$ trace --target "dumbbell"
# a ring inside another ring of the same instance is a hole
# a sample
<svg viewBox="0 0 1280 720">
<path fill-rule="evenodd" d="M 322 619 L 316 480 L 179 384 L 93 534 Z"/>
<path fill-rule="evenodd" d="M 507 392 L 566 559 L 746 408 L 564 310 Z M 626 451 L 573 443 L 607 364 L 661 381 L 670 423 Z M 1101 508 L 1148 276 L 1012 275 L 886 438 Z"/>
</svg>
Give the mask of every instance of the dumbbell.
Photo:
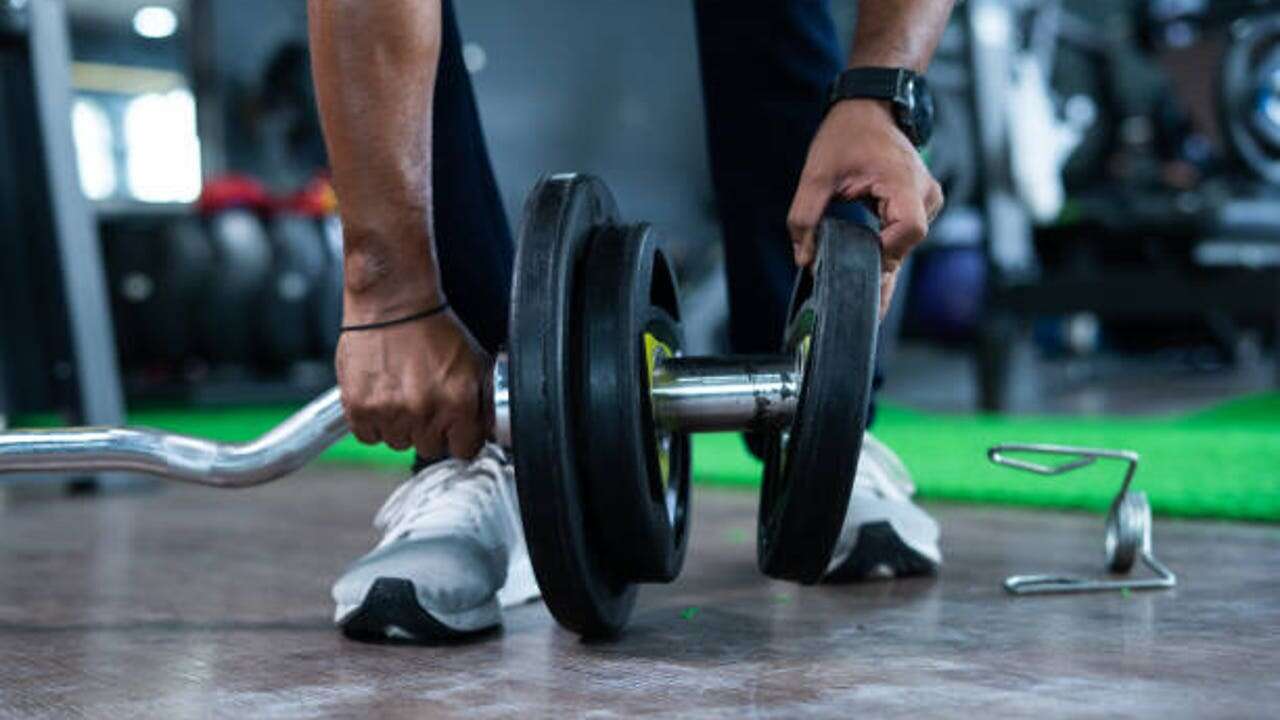
<svg viewBox="0 0 1280 720">
<path fill-rule="evenodd" d="M 496 436 L 513 449 L 523 520 L 534 567 L 548 607 L 560 623 L 584 635 L 608 635 L 622 629 L 631 612 L 637 582 L 670 581 L 679 572 L 688 535 L 689 433 L 752 429 L 769 437 L 758 520 L 757 562 L 766 575 L 815 583 L 826 569 L 845 516 L 867 417 L 876 341 L 880 270 L 878 238 L 866 227 L 828 218 L 820 225 L 818 261 L 798 278 L 779 355 L 759 357 L 685 357 L 681 352 L 680 312 L 674 278 L 649 226 L 621 224 L 613 198 L 601 182 L 587 176 L 554 176 L 538 184 L 525 207 L 511 308 L 509 356 L 498 360 L 495 376 Z"/>
<path fill-rule="evenodd" d="M 613 636 L 628 623 L 639 583 L 672 581 L 681 570 L 689 537 L 690 433 L 751 429 L 769 438 L 758 522 L 757 561 L 766 575 L 816 583 L 828 564 L 846 513 L 867 417 L 877 328 L 880 266 L 878 238 L 868 228 L 828 218 L 819 228 L 819 255 L 813 269 L 801 271 L 789 309 L 787 331 L 776 356 L 685 357 L 675 277 L 650 225 L 622 223 L 612 196 L 601 180 L 585 175 L 554 175 L 540 181 L 526 203 L 515 269 L 507 351 L 494 362 L 494 438 L 513 452 L 522 519 L 533 566 L 546 604 L 559 623 L 584 636 Z M 138 472 L 206 485 L 236 487 L 266 483 L 300 467 L 348 432 L 335 388 L 256 441 L 243 444 L 222 444 L 149 430 L 85 428 L 0 433 L 0 473 L 85 470 Z"/>
</svg>

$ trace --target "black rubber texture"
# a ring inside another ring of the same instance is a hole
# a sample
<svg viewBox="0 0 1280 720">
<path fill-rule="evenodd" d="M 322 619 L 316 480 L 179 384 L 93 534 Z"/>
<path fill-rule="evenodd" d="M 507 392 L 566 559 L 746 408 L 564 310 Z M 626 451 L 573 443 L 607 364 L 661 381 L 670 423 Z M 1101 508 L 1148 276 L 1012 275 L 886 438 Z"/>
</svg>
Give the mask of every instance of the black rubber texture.
<svg viewBox="0 0 1280 720">
<path fill-rule="evenodd" d="M 191 319 L 199 308 L 207 275 L 213 261 L 211 247 L 204 234 L 203 226 L 195 217 L 167 223 L 151 218 L 136 218 L 103 224 L 102 242 L 111 295 L 113 315 L 121 362 L 131 367 L 150 366 L 159 363 L 177 364 L 186 360 L 198 347 L 198 334 Z M 131 283 L 141 279 L 150 280 L 151 292 L 142 297 L 130 294 Z"/>
<path fill-rule="evenodd" d="M 442 644 L 455 642 L 491 632 L 496 628 L 491 627 L 469 632 L 455 630 L 438 621 L 421 607 L 417 600 L 416 590 L 410 580 L 399 578 L 378 578 L 371 587 L 360 607 L 346 618 L 341 624 L 342 633 L 352 639 L 367 642 L 394 642 L 416 644 Z M 413 638 L 389 638 L 386 629 L 391 626 L 398 627 Z"/>
<path fill-rule="evenodd" d="M 811 331 L 811 343 L 798 404 L 787 448 L 782 449 L 780 433 L 772 436 L 765 465 L 758 522 L 757 553 L 759 568 L 768 576 L 810 584 L 822 579 L 844 522 L 868 417 L 876 352 L 880 282 L 880 248 L 878 236 L 866 226 L 828 217 L 818 229 L 818 257 L 814 269 L 801 271 L 792 300 L 784 351 L 791 351 L 798 338 Z"/>
<path fill-rule="evenodd" d="M 580 378 L 579 396 L 587 422 L 580 428 L 584 467 L 590 486 L 591 509 L 596 536 L 616 573 L 635 582 L 669 582 L 679 576 L 687 549 L 689 510 L 690 444 L 687 434 L 672 436 L 669 488 L 663 483 L 649 391 L 645 337 L 648 331 L 677 353 L 683 344 L 674 274 L 658 248 L 657 239 L 647 224 L 612 228 L 598 235 L 588 253 L 578 316 L 582 323 L 587 370 Z M 674 494 L 674 513 L 667 510 L 668 491 Z"/>
<path fill-rule="evenodd" d="M 510 367 L 513 451 L 522 518 L 532 563 L 546 605 L 559 624 L 588 638 L 616 635 L 625 625 L 634 607 L 635 587 L 611 572 L 591 545 L 588 524 L 589 501 L 583 480 L 574 383 L 582 374 L 579 334 L 573 313 L 574 285 L 580 279 L 585 250 L 595 235 L 618 220 L 616 204 L 602 181 L 586 175 L 556 175 L 540 179 L 526 202 L 515 266 L 510 321 Z"/>
<path fill-rule="evenodd" d="M 858 539 L 849 557 L 822 580 L 827 583 L 851 582 L 866 579 L 881 566 L 889 567 L 896 578 L 917 575 L 929 575 L 937 573 L 937 566 L 933 561 L 912 549 L 903 541 L 887 520 L 864 524 L 859 530 Z"/>
</svg>

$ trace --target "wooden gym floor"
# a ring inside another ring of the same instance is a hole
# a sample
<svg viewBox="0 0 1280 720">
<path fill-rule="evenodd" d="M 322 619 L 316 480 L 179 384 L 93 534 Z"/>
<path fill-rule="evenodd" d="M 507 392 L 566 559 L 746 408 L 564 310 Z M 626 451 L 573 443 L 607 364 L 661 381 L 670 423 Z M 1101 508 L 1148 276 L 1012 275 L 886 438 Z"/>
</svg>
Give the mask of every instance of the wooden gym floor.
<svg viewBox="0 0 1280 720">
<path fill-rule="evenodd" d="M 1155 549 L 1183 580 L 1177 591 L 1027 599 L 1005 596 L 999 582 L 1008 573 L 1053 570 L 1092 573 L 1100 568 L 1100 517 L 958 506 L 931 506 L 943 524 L 946 567 L 939 578 L 808 589 L 765 579 L 754 570 L 753 494 L 703 489 L 697 493 L 690 561 L 673 586 L 645 588 L 631 630 L 618 642 L 586 644 L 554 625 L 540 603 L 509 611 L 505 631 L 461 646 L 432 648 L 362 645 L 343 639 L 331 628 L 328 586 L 335 575 L 373 541 L 369 518 L 400 476 L 325 468 L 261 489 L 233 492 L 178 487 L 95 498 L 64 498 L 50 490 L 0 490 L 0 716 L 30 718 L 99 717 L 497 717 L 679 715 L 737 717 L 1030 715 L 1113 716 L 1257 716 L 1275 712 L 1280 686 L 1280 528 L 1157 520 Z"/>
</svg>

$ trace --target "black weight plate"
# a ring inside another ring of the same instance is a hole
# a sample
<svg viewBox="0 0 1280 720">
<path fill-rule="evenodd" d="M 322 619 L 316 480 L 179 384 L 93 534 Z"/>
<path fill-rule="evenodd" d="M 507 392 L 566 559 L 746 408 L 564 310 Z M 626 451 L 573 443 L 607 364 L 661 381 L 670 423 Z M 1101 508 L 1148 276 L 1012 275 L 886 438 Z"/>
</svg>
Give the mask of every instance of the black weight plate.
<svg viewBox="0 0 1280 720">
<path fill-rule="evenodd" d="M 167 347 L 161 356 L 176 361 L 183 360 L 196 349 L 198 342 L 197 329 L 192 320 L 201 303 L 207 285 L 212 252 L 203 228 L 195 218 L 187 217 L 171 226 L 166 237 L 160 299 L 168 306 L 162 317 L 163 337 Z"/>
<path fill-rule="evenodd" d="M 156 286 L 162 271 L 160 258 L 154 238 L 158 235 L 158 227 L 139 227 L 136 221 L 111 218 L 103 221 L 100 229 L 104 260 L 108 276 L 112 306 L 112 314 L 119 360 L 126 369 L 134 369 L 156 362 L 155 352 L 159 349 L 152 340 L 156 302 Z"/>
<path fill-rule="evenodd" d="M 612 566 L 625 578 L 639 582 L 671 582 L 679 573 L 686 555 L 689 508 L 690 447 L 688 435 L 657 432 L 649 391 L 655 355 L 676 356 L 683 345 L 675 277 L 648 224 L 605 229 L 589 248 L 582 284 L 583 301 L 579 312 L 587 365 L 579 395 L 587 421 L 580 430 L 585 473 L 589 484 L 594 532 Z"/>
<path fill-rule="evenodd" d="M 1280 184 L 1280 147 L 1274 143 L 1273 122 L 1265 111 L 1268 93 L 1274 95 L 1275 90 L 1268 85 L 1269 78 L 1261 77 L 1274 70 L 1275 54 L 1280 44 L 1280 14 L 1243 20 L 1233 26 L 1229 46 L 1224 57 L 1220 87 L 1221 94 L 1219 107 L 1224 136 L 1234 157 L 1263 181 Z"/>
<path fill-rule="evenodd" d="M 199 222 L 185 218 L 127 216 L 103 222 L 102 232 L 105 260 L 111 287 L 118 346 L 122 362 L 132 369 L 160 363 L 179 363 L 191 352 L 195 330 L 190 319 L 203 288 L 210 263 L 210 251 Z"/>
<path fill-rule="evenodd" d="M 587 175 L 554 175 L 540 180 L 526 201 L 515 263 L 510 320 L 510 377 L 512 441 L 521 513 L 532 563 L 546 606 L 560 624 L 584 636 L 607 636 L 617 633 L 626 623 L 634 606 L 635 586 L 619 578 L 591 544 L 588 524 L 589 500 L 581 470 L 582 451 L 576 438 L 579 424 L 574 388 L 582 369 L 580 330 L 574 320 L 574 285 L 580 276 L 586 249 L 595 234 L 618 219 L 616 204 L 604 183 Z"/>
<path fill-rule="evenodd" d="M 256 317 L 258 328 L 257 355 L 264 363 L 272 367 L 283 367 L 308 357 L 314 344 L 312 338 L 314 305 L 328 261 L 320 228 L 312 218 L 296 214 L 282 213 L 271 219 L 269 227 L 272 261 L 271 272 L 264 285 Z"/>
<path fill-rule="evenodd" d="M 266 231 L 257 215 L 247 210 L 235 209 L 214 214 L 207 222 L 207 235 L 212 251 L 213 261 L 201 309 L 201 332 L 205 351 L 211 361 L 238 364 L 248 362 L 254 355 L 255 336 L 254 321 L 262 289 L 270 274 L 272 261 L 271 248 Z"/>
<path fill-rule="evenodd" d="M 847 510 L 867 420 L 876 351 L 880 281 L 880 245 L 876 234 L 864 226 L 828 217 L 819 228 L 817 263 L 812 271 L 801 271 L 792 300 L 784 351 L 803 354 L 804 374 L 796 415 L 789 429 L 770 435 L 758 520 L 758 560 L 761 571 L 772 577 L 810 583 L 820 580 L 835 547 Z"/>
<path fill-rule="evenodd" d="M 1260 140 L 1269 150 L 1273 157 L 1280 157 L 1280 27 L 1265 54 L 1259 60 L 1253 76 L 1253 89 L 1254 105 L 1251 120 L 1252 128 Z"/>
</svg>

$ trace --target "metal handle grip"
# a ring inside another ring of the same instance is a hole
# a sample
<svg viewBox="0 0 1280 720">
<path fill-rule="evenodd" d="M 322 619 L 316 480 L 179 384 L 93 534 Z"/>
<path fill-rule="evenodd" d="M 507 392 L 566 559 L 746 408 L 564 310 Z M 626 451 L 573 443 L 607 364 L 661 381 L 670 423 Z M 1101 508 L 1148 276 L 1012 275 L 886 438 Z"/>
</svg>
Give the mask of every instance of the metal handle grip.
<svg viewBox="0 0 1280 720">
<path fill-rule="evenodd" d="M 298 470 L 349 433 L 337 387 L 333 388 L 260 437 L 247 443 L 221 443 L 153 429 L 92 427 L 0 432 L 0 474 L 27 472 L 70 472 L 81 471 L 137 473 L 207 486 L 236 488 L 265 484 Z"/>
</svg>

